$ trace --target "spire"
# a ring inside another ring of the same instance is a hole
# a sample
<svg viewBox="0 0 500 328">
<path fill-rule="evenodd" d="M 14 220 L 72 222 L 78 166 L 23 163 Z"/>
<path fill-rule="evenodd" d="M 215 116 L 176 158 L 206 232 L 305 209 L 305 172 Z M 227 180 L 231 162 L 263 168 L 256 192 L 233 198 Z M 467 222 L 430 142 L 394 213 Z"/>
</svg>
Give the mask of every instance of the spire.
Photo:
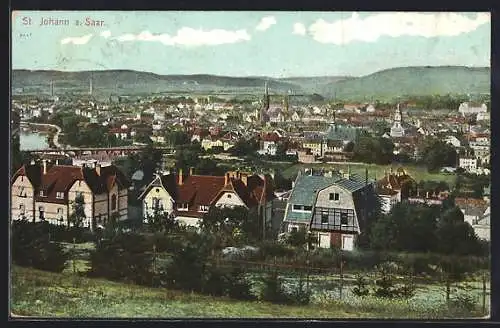
<svg viewBox="0 0 500 328">
<path fill-rule="evenodd" d="M 93 85 L 92 76 L 92 72 L 90 77 L 89 84 L 89 95 L 92 95 L 93 91 Z"/>
</svg>

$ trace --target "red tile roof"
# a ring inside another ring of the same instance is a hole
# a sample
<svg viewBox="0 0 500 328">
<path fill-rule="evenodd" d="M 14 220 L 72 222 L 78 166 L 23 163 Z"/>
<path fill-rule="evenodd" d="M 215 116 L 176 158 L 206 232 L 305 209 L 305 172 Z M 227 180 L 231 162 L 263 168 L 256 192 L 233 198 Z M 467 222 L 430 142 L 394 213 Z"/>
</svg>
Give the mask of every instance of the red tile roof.
<svg viewBox="0 0 500 328">
<path fill-rule="evenodd" d="M 14 179 L 21 175 L 27 176 L 35 187 L 35 200 L 39 201 L 64 204 L 67 203 L 67 192 L 76 181 L 84 181 L 87 183 L 94 194 L 101 194 L 107 192 L 117 183 L 122 188 L 128 188 L 128 182 L 123 173 L 113 166 L 102 167 L 99 176 L 95 169 L 81 167 L 77 166 L 61 165 L 47 166 L 47 173 L 43 175 L 43 169 L 38 165 L 32 165 L 28 166 L 24 166 L 15 173 Z M 57 199 L 57 192 L 65 192 L 64 199 Z M 44 190 L 46 196 L 40 196 L 40 190 Z"/>
</svg>

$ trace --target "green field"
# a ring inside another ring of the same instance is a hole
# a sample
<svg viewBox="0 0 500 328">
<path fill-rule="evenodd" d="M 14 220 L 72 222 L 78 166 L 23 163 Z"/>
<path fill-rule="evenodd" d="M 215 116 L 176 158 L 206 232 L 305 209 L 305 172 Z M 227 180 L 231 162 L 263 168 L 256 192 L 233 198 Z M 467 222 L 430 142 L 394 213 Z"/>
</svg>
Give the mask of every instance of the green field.
<svg viewBox="0 0 500 328">
<path fill-rule="evenodd" d="M 454 174 L 434 173 L 429 173 L 425 167 L 407 165 L 402 166 L 411 177 L 412 177 L 418 182 L 422 180 L 439 181 L 445 181 L 450 187 L 454 186 L 456 177 Z M 379 179 L 383 177 L 386 171 L 389 172 L 391 168 L 391 165 L 361 164 L 349 164 L 351 173 L 359 175 L 361 177 L 365 177 L 365 170 L 368 169 L 368 173 L 369 179 Z M 303 168 L 311 168 L 328 170 L 333 169 L 347 171 L 348 165 L 344 164 L 325 164 L 321 163 L 319 164 L 297 164 L 286 167 L 282 173 L 285 178 L 294 178 L 299 170 Z M 393 171 L 396 171 L 399 166 L 392 165 Z"/>
<path fill-rule="evenodd" d="M 89 279 L 68 273 L 56 274 L 32 269 L 13 266 L 11 270 L 11 314 L 18 316 L 53 317 L 61 317 L 140 318 L 313 318 L 404 318 L 423 319 L 481 317 L 480 311 L 466 311 L 448 308 L 436 300 L 442 293 L 442 288 L 431 286 L 425 288 L 425 293 L 419 293 L 417 302 L 383 300 L 372 298 L 349 297 L 341 301 L 324 296 L 314 299 L 312 304 L 307 306 L 294 306 L 280 305 L 263 302 L 247 302 L 218 297 L 214 297 L 159 288 L 155 289 L 113 282 L 101 279 Z"/>
</svg>

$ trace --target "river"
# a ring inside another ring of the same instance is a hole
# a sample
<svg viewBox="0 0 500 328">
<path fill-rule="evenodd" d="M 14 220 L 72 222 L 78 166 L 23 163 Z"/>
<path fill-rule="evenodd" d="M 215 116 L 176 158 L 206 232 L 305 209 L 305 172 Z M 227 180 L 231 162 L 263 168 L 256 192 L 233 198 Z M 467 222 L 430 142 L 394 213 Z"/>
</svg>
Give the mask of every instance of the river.
<svg viewBox="0 0 500 328">
<path fill-rule="evenodd" d="M 21 131 L 20 134 L 20 150 L 35 149 L 45 149 L 49 148 L 49 146 L 47 140 L 47 135 L 45 134 L 40 133 L 36 133 L 29 131 Z"/>
</svg>

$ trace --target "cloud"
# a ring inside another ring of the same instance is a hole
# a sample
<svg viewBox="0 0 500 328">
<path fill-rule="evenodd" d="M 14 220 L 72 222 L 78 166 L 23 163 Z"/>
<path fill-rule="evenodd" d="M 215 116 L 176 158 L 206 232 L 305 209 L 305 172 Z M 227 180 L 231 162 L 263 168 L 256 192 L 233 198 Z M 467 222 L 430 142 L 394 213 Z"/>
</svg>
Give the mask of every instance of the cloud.
<svg viewBox="0 0 500 328">
<path fill-rule="evenodd" d="M 304 24 L 302 23 L 295 23 L 293 26 L 293 34 L 302 35 L 306 35 L 306 28 Z"/>
<path fill-rule="evenodd" d="M 478 13 L 475 18 L 459 13 L 425 13 L 397 12 L 395 13 L 386 13 L 374 14 L 364 18 L 359 18 L 359 15 L 355 13 L 349 18 L 343 19 L 330 23 L 320 19 L 313 23 L 309 28 L 310 33 L 316 41 L 323 43 L 330 43 L 339 45 L 349 43 L 354 41 L 371 42 L 377 41 L 382 36 L 389 36 L 393 37 L 406 36 L 418 36 L 428 38 L 442 36 L 455 36 L 473 31 L 483 24 L 490 23 L 490 13 Z"/>
<path fill-rule="evenodd" d="M 277 22 L 274 16 L 268 16 L 262 18 L 259 23 L 256 27 L 256 30 L 263 31 L 264 31 L 271 27 L 271 26 L 276 24 Z"/>
<path fill-rule="evenodd" d="M 83 45 L 89 42 L 93 35 L 94 34 L 89 34 L 84 36 L 78 37 L 69 37 L 65 38 L 60 41 L 61 44 L 66 44 Z"/>
<path fill-rule="evenodd" d="M 159 42 L 165 45 L 175 46 L 176 45 L 191 46 L 216 45 L 227 44 L 250 40 L 251 38 L 246 30 L 240 30 L 232 31 L 217 29 L 207 31 L 185 27 L 183 27 L 177 31 L 177 35 L 173 36 L 166 34 L 154 34 L 148 31 L 144 31 L 136 35 L 132 34 L 125 34 L 116 38 L 117 41 L 122 42 L 142 41 Z"/>
<path fill-rule="evenodd" d="M 106 38 L 106 39 L 110 37 L 111 37 L 111 33 L 108 29 L 107 31 L 104 31 L 100 33 L 100 36 Z"/>
</svg>

